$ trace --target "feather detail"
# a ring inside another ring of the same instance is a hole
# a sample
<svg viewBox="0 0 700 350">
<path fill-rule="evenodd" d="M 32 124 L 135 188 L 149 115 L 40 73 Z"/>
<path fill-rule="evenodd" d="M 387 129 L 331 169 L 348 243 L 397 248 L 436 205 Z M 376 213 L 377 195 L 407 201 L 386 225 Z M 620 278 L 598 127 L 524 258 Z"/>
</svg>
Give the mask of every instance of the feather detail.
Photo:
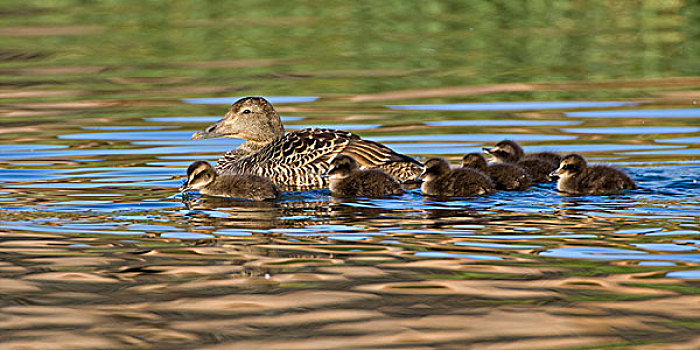
<svg viewBox="0 0 700 350">
<path fill-rule="evenodd" d="M 353 133 L 331 129 L 312 128 L 287 133 L 252 153 L 241 152 L 237 149 L 226 153 L 218 160 L 216 168 L 218 173 L 249 173 L 267 177 L 279 186 L 287 190 L 301 190 L 327 187 L 328 182 L 324 175 L 328 169 L 330 160 L 338 154 L 346 154 L 356 159 L 361 166 L 368 168 L 381 168 L 402 182 L 415 180 L 421 172 L 421 164 L 410 157 L 396 153 L 388 147 L 376 142 L 362 139 Z"/>
</svg>

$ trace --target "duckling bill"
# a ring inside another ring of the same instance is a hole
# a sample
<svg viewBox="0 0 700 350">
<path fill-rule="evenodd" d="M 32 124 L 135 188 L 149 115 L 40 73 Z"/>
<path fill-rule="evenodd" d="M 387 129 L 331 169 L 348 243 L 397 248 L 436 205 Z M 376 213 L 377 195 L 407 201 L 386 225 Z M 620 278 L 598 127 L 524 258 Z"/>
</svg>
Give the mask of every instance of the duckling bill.
<svg viewBox="0 0 700 350">
<path fill-rule="evenodd" d="M 432 196 L 443 196 L 462 197 L 489 194 L 495 192 L 494 184 L 488 176 L 479 170 L 469 168 L 451 169 L 448 161 L 443 158 L 430 158 L 424 165 L 424 170 L 422 174 L 423 182 L 421 189 L 422 194 Z"/>
<path fill-rule="evenodd" d="M 404 192 L 399 182 L 384 171 L 378 168 L 361 170 L 356 160 L 349 156 L 341 154 L 333 158 L 330 163 L 331 168 L 326 172 L 330 179 L 329 184 L 329 189 L 332 195 L 336 197 L 368 197 L 373 198 L 384 197 L 403 194 Z"/>
<path fill-rule="evenodd" d="M 603 195 L 616 193 L 625 190 L 633 190 L 638 188 L 635 182 L 627 175 L 618 169 L 606 166 L 598 165 L 589 166 L 584 157 L 578 154 L 569 154 L 563 158 L 558 169 L 550 175 L 559 177 L 557 189 L 562 192 L 574 195 Z"/>
<path fill-rule="evenodd" d="M 214 169 L 208 162 L 202 161 L 196 161 L 189 166 L 187 172 L 187 181 L 180 189 L 181 192 L 193 190 L 198 190 L 201 194 L 213 196 L 252 199 L 258 201 L 277 198 L 281 193 L 280 189 L 269 179 L 261 176 L 247 174 L 225 175 L 218 175 Z"/>
</svg>

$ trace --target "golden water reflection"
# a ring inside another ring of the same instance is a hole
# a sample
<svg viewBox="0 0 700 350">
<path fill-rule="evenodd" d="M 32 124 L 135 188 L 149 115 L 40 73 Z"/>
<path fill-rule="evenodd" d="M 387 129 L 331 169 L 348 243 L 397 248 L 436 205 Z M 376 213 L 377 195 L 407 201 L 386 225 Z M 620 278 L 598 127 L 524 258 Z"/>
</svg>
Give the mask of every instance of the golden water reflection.
<svg viewBox="0 0 700 350">
<path fill-rule="evenodd" d="M 5 347 L 34 346 L 58 340 L 62 347 L 86 348 L 105 347 L 139 347 L 151 344 L 195 345 L 199 347 L 273 348 L 319 348 L 390 347 L 400 343 L 409 348 L 451 346 L 476 346 L 488 348 L 559 348 L 571 346 L 593 347 L 663 339 L 673 333 L 675 346 L 691 348 L 697 341 L 697 333 L 683 325 L 694 322 L 698 314 L 699 297 L 690 289 L 675 288 L 677 280 L 662 278 L 649 279 L 654 271 L 631 268 L 626 272 L 612 272 L 606 264 L 550 262 L 517 256 L 499 262 L 464 259 L 421 259 L 406 255 L 403 247 L 360 242 L 337 245 L 322 238 L 305 238 L 295 243 L 270 235 L 185 241 L 156 239 L 111 240 L 50 235 L 24 237 L 4 234 L 1 245 L 5 258 L 0 266 L 4 304 L 1 327 L 13 335 L 4 339 Z"/>
</svg>

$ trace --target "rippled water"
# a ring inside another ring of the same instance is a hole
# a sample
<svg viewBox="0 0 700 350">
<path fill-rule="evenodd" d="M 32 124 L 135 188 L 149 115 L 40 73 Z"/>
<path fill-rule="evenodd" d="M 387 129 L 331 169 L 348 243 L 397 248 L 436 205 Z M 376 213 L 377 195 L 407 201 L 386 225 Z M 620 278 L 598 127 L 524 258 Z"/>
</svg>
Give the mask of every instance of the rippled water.
<svg viewBox="0 0 700 350">
<path fill-rule="evenodd" d="M 275 3 L 275 11 L 220 9 L 184 2 L 162 11 L 165 1 L 114 9 L 100 4 L 75 6 L 66 16 L 67 5 L 12 2 L 0 9 L 0 199 L 0 348 L 275 348 L 308 349 L 404 348 L 555 349 L 616 347 L 642 349 L 695 349 L 699 347 L 700 213 L 700 84 L 692 28 L 700 16 L 698 5 L 613 5 L 607 2 L 550 6 L 533 1 L 528 15 L 506 5 L 498 10 L 478 1 L 472 7 L 429 1 L 394 4 L 369 11 L 339 2 L 331 9 Z M 326 190 L 288 192 L 275 201 L 251 202 L 176 193 L 189 163 L 201 159 L 213 161 L 243 141 L 235 139 L 190 140 L 192 133 L 219 119 L 234 100 L 245 95 L 265 95 L 279 109 L 288 131 L 315 125 L 346 129 L 421 159 L 442 155 L 457 164 L 462 155 L 510 137 L 530 151 L 581 152 L 592 162 L 619 166 L 637 182 L 640 189 L 615 196 L 563 196 L 549 183 L 521 192 L 500 192 L 490 196 L 443 201 L 421 196 L 418 189 L 390 199 L 333 199 Z M 645 43 L 631 42 L 625 24 L 596 27 L 589 23 L 640 14 L 647 21 Z M 554 60 L 567 52 L 548 43 L 572 44 L 582 59 Z M 516 28 L 523 33 L 507 42 L 502 33 Z M 414 27 L 377 27 L 386 21 L 390 23 L 412 23 Z M 348 32 L 334 32 L 327 21 L 335 21 Z M 425 13 L 424 19 L 399 19 L 415 12 Z M 473 17 L 470 27 L 450 26 Z M 622 56 L 615 46 L 624 42 L 628 51 Z M 235 23 L 240 32 L 221 33 Z M 605 49 L 586 50 L 592 41 Z M 623 38 L 604 36 L 609 31 Z"/>
</svg>

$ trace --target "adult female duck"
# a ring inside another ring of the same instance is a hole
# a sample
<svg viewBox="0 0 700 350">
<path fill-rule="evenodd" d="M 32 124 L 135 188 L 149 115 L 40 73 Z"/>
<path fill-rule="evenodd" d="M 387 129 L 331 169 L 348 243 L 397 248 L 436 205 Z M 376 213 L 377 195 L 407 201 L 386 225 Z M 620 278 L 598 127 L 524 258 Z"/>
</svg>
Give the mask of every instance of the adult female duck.
<svg viewBox="0 0 700 350">
<path fill-rule="evenodd" d="M 216 167 L 217 172 L 223 174 L 250 173 L 270 178 L 273 182 L 285 190 L 301 190 L 328 187 L 328 180 L 324 175 L 329 167 L 329 162 L 336 154 L 345 154 L 351 156 L 362 166 L 368 168 L 381 168 L 401 182 L 415 181 L 421 172 L 421 164 L 412 158 L 395 152 L 389 148 L 376 142 L 362 139 L 358 136 L 349 132 L 331 129 L 310 128 L 286 133 L 279 116 L 272 105 L 262 97 L 246 97 L 235 102 L 223 119 L 194 134 L 192 139 L 218 137 L 242 138 L 248 140 L 237 148 L 224 154 L 218 161 Z"/>
</svg>

